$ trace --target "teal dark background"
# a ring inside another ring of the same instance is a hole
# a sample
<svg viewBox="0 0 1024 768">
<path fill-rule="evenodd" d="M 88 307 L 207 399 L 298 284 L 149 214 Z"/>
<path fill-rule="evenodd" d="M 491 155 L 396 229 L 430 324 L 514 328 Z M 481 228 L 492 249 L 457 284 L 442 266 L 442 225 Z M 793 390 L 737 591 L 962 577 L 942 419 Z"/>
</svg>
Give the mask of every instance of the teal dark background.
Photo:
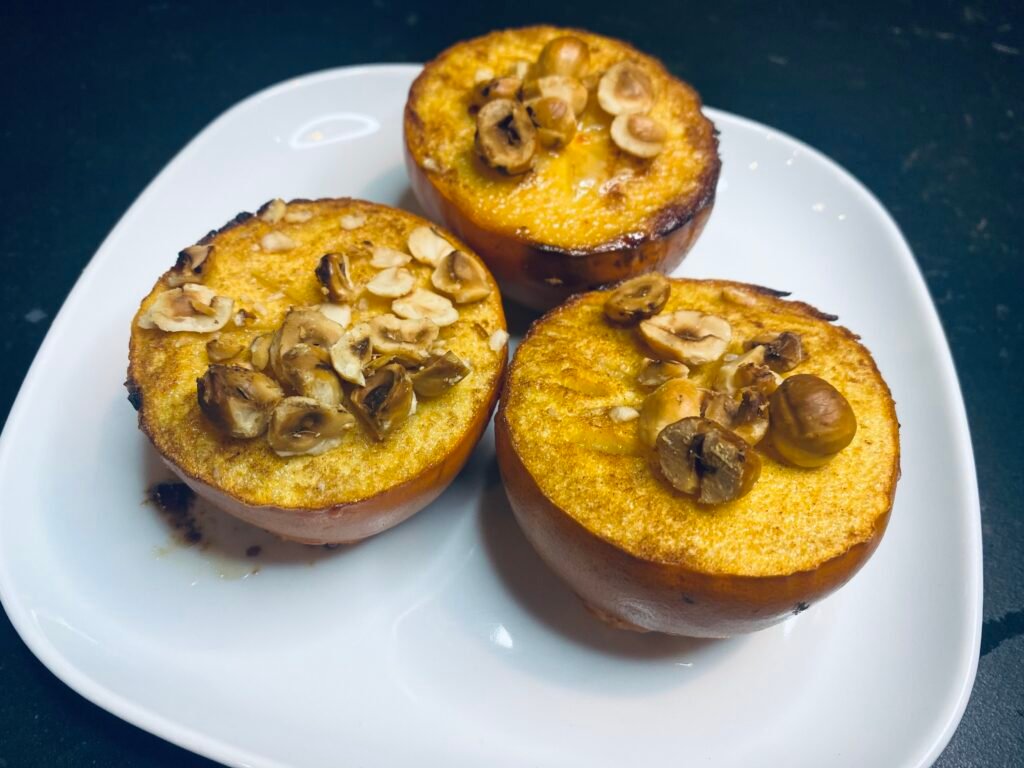
<svg viewBox="0 0 1024 768">
<path fill-rule="evenodd" d="M 707 104 L 767 123 L 816 146 L 858 176 L 893 213 L 918 258 L 953 350 L 967 405 L 978 465 L 985 549 L 985 620 L 978 677 L 965 718 L 938 766 L 1024 766 L 1024 312 L 1021 241 L 1024 237 L 1024 3 L 867 2 L 836 5 L 788 2 L 626 3 L 620 2 L 421 5 L 393 0 L 304 2 L 82 4 L 6 3 L 0 8 L 0 216 L 0 327 L 4 328 L 0 412 L 5 416 L 50 321 L 95 249 L 138 194 L 176 152 L 219 113 L 256 90 L 298 74 L 352 63 L 425 61 L 453 41 L 498 27 L 542 21 L 582 26 L 623 38 L 654 54 L 700 90 Z M 4 617 L 0 617 L 0 766 L 195 766 L 212 764 L 119 721 L 67 689 L 30 654 Z"/>
</svg>

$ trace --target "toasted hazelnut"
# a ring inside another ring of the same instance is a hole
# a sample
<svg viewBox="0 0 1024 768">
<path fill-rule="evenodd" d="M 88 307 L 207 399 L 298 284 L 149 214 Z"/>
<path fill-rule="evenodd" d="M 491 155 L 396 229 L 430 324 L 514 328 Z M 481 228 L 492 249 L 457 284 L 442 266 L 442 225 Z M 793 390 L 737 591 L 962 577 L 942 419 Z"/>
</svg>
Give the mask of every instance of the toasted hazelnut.
<svg viewBox="0 0 1024 768">
<path fill-rule="evenodd" d="M 638 427 L 639 438 L 647 446 L 653 448 L 659 434 L 667 425 L 688 417 L 699 416 L 701 411 L 701 395 L 695 384 L 687 379 L 671 379 L 647 396 L 641 406 Z"/>
<path fill-rule="evenodd" d="M 214 291 L 202 285 L 189 283 L 179 287 L 170 289 L 161 293 L 147 311 L 140 316 L 138 322 L 139 327 L 147 329 L 156 327 L 166 332 L 190 332 L 205 333 L 221 330 L 230 320 L 234 301 L 229 298 L 216 295 Z"/>
<path fill-rule="evenodd" d="M 769 426 L 769 402 L 767 393 L 748 387 L 731 394 L 723 392 L 709 392 L 703 403 L 703 416 L 734 432 L 753 446 L 764 438 Z"/>
<path fill-rule="evenodd" d="M 537 129 L 537 138 L 540 144 L 547 148 L 556 148 L 563 147 L 569 144 L 575 136 L 577 128 L 576 116 L 569 104 L 563 99 L 555 97 L 541 97 L 526 103 L 527 112 Z"/>
<path fill-rule="evenodd" d="M 347 328 L 351 321 L 351 307 L 347 304 L 323 303 L 313 307 L 330 320 L 338 324 L 343 328 Z"/>
<path fill-rule="evenodd" d="M 435 267 L 443 257 L 455 250 L 453 245 L 437 233 L 435 229 L 429 226 L 420 226 L 413 230 L 408 237 L 407 244 L 410 252 L 417 261 Z"/>
<path fill-rule="evenodd" d="M 802 342 L 802 337 L 797 333 L 787 331 L 777 334 L 766 334 L 744 342 L 744 349 L 748 350 L 758 346 L 764 346 L 764 364 L 777 373 L 788 372 L 807 359 Z"/>
<path fill-rule="evenodd" d="M 201 272 L 206 261 L 213 250 L 213 246 L 208 244 L 196 244 L 186 248 L 179 252 L 175 265 L 168 274 L 166 280 L 168 285 L 172 287 L 178 287 L 187 283 L 201 282 L 202 277 Z"/>
<path fill-rule="evenodd" d="M 735 500 L 748 493 L 760 475 L 761 461 L 757 454 L 745 440 L 714 422 L 700 417 L 690 417 L 669 425 L 659 434 L 656 449 L 662 473 L 672 486 L 683 493 L 693 496 L 701 504 L 719 504 Z"/>
<path fill-rule="evenodd" d="M 425 318 L 431 320 L 440 327 L 452 325 L 458 320 L 459 314 L 450 300 L 431 291 L 423 289 L 417 289 L 407 296 L 393 300 L 391 307 L 393 313 L 402 318 L 417 320 Z"/>
<path fill-rule="evenodd" d="M 276 198 L 262 205 L 256 215 L 263 221 L 271 225 L 279 223 L 285 215 L 287 208 L 286 204 L 281 198 Z"/>
<path fill-rule="evenodd" d="M 639 332 L 646 343 L 657 353 L 664 358 L 675 360 L 694 366 L 702 365 L 720 359 L 724 353 L 731 338 L 731 328 L 728 322 L 719 317 L 691 310 L 680 310 L 667 315 L 659 315 L 640 323 Z"/>
<path fill-rule="evenodd" d="M 539 72 L 544 75 L 560 75 L 577 78 L 581 77 L 585 72 L 589 64 L 590 56 L 589 48 L 586 42 L 575 36 L 568 35 L 554 38 L 545 45 L 538 58 L 537 65 Z"/>
<path fill-rule="evenodd" d="M 381 246 L 374 246 L 370 263 L 372 267 L 383 269 L 403 266 L 409 263 L 413 259 L 410 255 L 401 251 L 392 248 Z"/>
<path fill-rule="evenodd" d="M 326 405 L 339 405 L 342 400 L 342 391 L 340 382 L 331 365 L 329 351 L 319 346 L 301 343 L 295 345 L 282 355 L 279 365 L 279 380 L 289 389 L 291 394 L 311 398 Z"/>
<path fill-rule="evenodd" d="M 186 248 L 179 252 L 176 267 L 180 269 L 197 273 L 201 271 L 206 261 L 214 250 L 214 246 L 209 244 L 196 244 Z"/>
<path fill-rule="evenodd" d="M 663 309 L 670 296 L 671 286 L 667 278 L 659 273 L 653 272 L 634 277 L 623 282 L 610 294 L 604 305 L 604 313 L 611 321 L 622 324 L 633 323 L 651 317 Z"/>
<path fill-rule="evenodd" d="M 641 386 L 655 388 L 672 379 L 685 378 L 689 375 L 689 368 L 683 363 L 676 361 L 667 361 L 646 359 L 642 365 L 637 376 L 637 381 Z"/>
<path fill-rule="evenodd" d="M 371 360 L 372 352 L 371 329 L 369 323 L 359 323 L 344 334 L 330 349 L 330 357 L 333 368 L 340 377 L 346 381 L 361 386 L 365 384 L 363 369 Z"/>
<path fill-rule="evenodd" d="M 601 78 L 597 90 L 598 102 L 603 110 L 612 115 L 647 113 L 654 104 L 655 96 L 653 83 L 644 70 L 633 61 L 621 61 L 609 68 Z"/>
<path fill-rule="evenodd" d="M 449 351 L 444 354 L 433 358 L 423 365 L 423 367 L 411 374 L 411 378 L 414 390 L 417 396 L 427 398 L 440 396 L 466 377 L 472 370 L 468 363 L 459 358 L 455 353 Z"/>
<path fill-rule="evenodd" d="M 714 388 L 731 395 L 743 389 L 753 387 L 768 397 L 782 381 L 781 377 L 769 369 L 765 364 L 765 346 L 756 346 L 741 355 L 725 362 L 721 365 L 715 377 Z"/>
<path fill-rule="evenodd" d="M 268 333 L 256 337 L 250 344 L 250 360 L 255 369 L 262 371 L 269 365 L 269 355 L 273 334 Z"/>
<path fill-rule="evenodd" d="M 315 309 L 293 309 L 288 312 L 282 324 L 273 335 L 269 349 L 269 363 L 276 377 L 282 381 L 288 381 L 288 374 L 285 363 L 285 357 L 292 348 L 300 344 L 317 348 L 322 354 L 319 358 L 319 362 L 325 362 L 328 351 L 338 340 L 344 332 L 343 328 Z"/>
<path fill-rule="evenodd" d="M 222 337 L 218 337 L 207 342 L 206 346 L 208 359 L 214 363 L 218 363 L 226 361 L 237 356 L 244 349 L 244 344 L 237 340 L 226 339 Z"/>
<path fill-rule="evenodd" d="M 785 460 L 798 467 L 816 467 L 824 465 L 851 443 L 857 431 L 856 417 L 847 399 L 828 382 L 814 375 L 799 374 L 786 378 L 770 398 L 770 433 L 772 444 Z"/>
<path fill-rule="evenodd" d="M 315 270 L 315 274 L 321 286 L 321 290 L 332 302 L 347 303 L 354 301 L 357 297 L 359 292 L 351 278 L 351 269 L 347 254 L 327 253 L 322 256 Z"/>
<path fill-rule="evenodd" d="M 625 423 L 635 420 L 640 417 L 640 412 L 633 407 L 625 406 L 614 406 L 608 410 L 608 415 L 611 420 L 616 423 Z"/>
<path fill-rule="evenodd" d="M 416 403 L 412 382 L 406 369 L 401 365 L 392 363 L 384 366 L 372 374 L 366 381 L 365 385 L 351 394 L 352 408 L 362 419 L 375 439 L 383 440 L 387 434 L 399 426 L 414 412 Z"/>
<path fill-rule="evenodd" d="M 396 298 L 408 294 L 413 288 L 415 284 L 415 277 L 407 270 L 400 267 L 392 267 L 383 270 L 367 283 L 366 288 L 368 292 L 379 297 Z"/>
<path fill-rule="evenodd" d="M 610 127 L 610 135 L 614 143 L 622 150 L 637 157 L 644 159 L 649 159 L 661 153 L 664 149 L 668 135 L 666 129 L 659 123 L 646 115 L 632 114 L 624 114 L 616 117 Z"/>
<path fill-rule="evenodd" d="M 516 99 L 522 86 L 522 79 L 512 76 L 493 77 L 477 82 L 472 94 L 471 102 L 475 107 L 480 107 L 496 99 Z"/>
<path fill-rule="evenodd" d="M 280 457 L 303 455 L 318 455 L 339 445 L 345 432 L 355 424 L 355 418 L 341 406 L 329 406 L 310 398 L 300 397 L 287 397 L 279 402 L 272 412 L 268 429 L 268 441 L 273 451 Z"/>
<path fill-rule="evenodd" d="M 491 290 L 485 269 L 476 258 L 457 250 L 449 253 L 440 260 L 431 277 L 431 282 L 435 288 L 448 296 L 457 304 L 464 304 L 479 301 L 490 295 Z"/>
<path fill-rule="evenodd" d="M 523 100 L 529 102 L 542 97 L 558 98 L 566 102 L 571 108 L 574 116 L 581 115 L 586 107 L 589 96 L 587 90 L 580 81 L 574 78 L 561 75 L 547 75 L 525 82 L 523 88 Z"/>
<path fill-rule="evenodd" d="M 197 380 L 198 405 L 203 414 L 222 431 L 235 438 L 251 438 L 259 436 L 266 430 L 271 411 L 284 394 L 278 384 L 264 374 L 240 366 L 220 365 L 216 364 L 209 367 L 203 377 Z"/>
<path fill-rule="evenodd" d="M 384 314 L 373 318 L 370 322 L 370 336 L 374 352 L 384 355 L 399 354 L 406 354 L 423 362 L 429 357 L 429 347 L 437 339 L 440 328 L 430 319 L 401 319 L 392 314 Z"/>
<path fill-rule="evenodd" d="M 264 235 L 261 239 L 260 244 L 263 251 L 271 253 L 287 251 L 295 248 L 298 244 L 294 239 L 282 232 L 272 231 Z"/>
<path fill-rule="evenodd" d="M 524 107 L 519 102 L 509 99 L 496 99 L 483 106 L 478 113 L 475 143 L 478 152 L 489 166 L 513 175 L 526 172 L 531 168 L 536 148 L 536 131 Z"/>
<path fill-rule="evenodd" d="M 343 229 L 350 231 L 360 228 L 366 223 L 367 218 L 365 214 L 359 213 L 353 214 L 346 214 L 340 217 L 340 224 Z"/>
</svg>

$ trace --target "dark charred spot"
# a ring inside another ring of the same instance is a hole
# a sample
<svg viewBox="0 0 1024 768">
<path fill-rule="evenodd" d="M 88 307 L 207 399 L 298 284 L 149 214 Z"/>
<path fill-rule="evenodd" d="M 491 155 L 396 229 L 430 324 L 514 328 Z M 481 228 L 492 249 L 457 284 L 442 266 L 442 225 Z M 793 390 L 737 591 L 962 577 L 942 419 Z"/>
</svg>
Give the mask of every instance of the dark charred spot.
<svg viewBox="0 0 1024 768">
<path fill-rule="evenodd" d="M 143 398 L 140 390 L 132 379 L 128 379 L 123 383 L 128 393 L 127 399 L 137 412 L 141 409 Z"/>
<path fill-rule="evenodd" d="M 376 414 L 385 401 L 391 389 L 390 384 L 381 384 L 370 391 L 366 396 L 364 400 L 364 405 L 368 413 L 372 415 Z"/>
<path fill-rule="evenodd" d="M 793 615 L 798 615 L 809 608 L 811 604 L 802 601 L 797 603 L 793 610 Z"/>
<path fill-rule="evenodd" d="M 682 601 L 687 604 L 691 605 L 695 605 L 696 601 L 691 597 L 687 595 L 683 595 L 682 597 Z"/>
<path fill-rule="evenodd" d="M 171 528 L 179 542 L 187 546 L 199 543 L 204 536 L 193 513 L 194 492 L 185 483 L 175 482 L 164 482 L 153 485 L 147 493 L 147 498 L 161 513 Z"/>
<path fill-rule="evenodd" d="M 256 557 L 260 555 L 262 551 L 261 546 L 257 545 L 252 545 L 246 549 L 245 553 L 247 557 Z"/>
</svg>

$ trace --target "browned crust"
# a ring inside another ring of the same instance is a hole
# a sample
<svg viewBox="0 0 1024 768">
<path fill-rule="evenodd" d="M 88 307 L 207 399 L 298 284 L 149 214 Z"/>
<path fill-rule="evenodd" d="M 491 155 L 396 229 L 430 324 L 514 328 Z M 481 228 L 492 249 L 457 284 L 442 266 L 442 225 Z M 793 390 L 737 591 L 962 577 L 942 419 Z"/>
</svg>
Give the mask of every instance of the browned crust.
<svg viewBox="0 0 1024 768">
<path fill-rule="evenodd" d="M 756 577 L 709 571 L 691 563 L 638 556 L 588 529 L 545 495 L 524 464 L 505 414 L 507 398 L 502 399 L 495 421 L 495 435 L 498 463 L 513 510 L 524 532 L 548 566 L 564 579 L 595 613 L 630 627 L 690 636 L 723 637 L 765 628 L 809 606 L 845 584 L 864 564 L 877 547 L 888 524 L 900 471 L 899 426 L 892 394 L 869 353 L 872 372 L 883 387 L 896 452 L 887 485 L 888 505 L 875 521 L 869 536 L 814 568 L 783 575 Z M 673 282 L 699 283 L 754 291 L 787 311 L 830 322 L 835 318 L 803 302 L 781 299 L 778 291 L 732 281 L 677 280 Z M 544 319 L 567 311 L 587 294 L 580 294 L 532 323 L 523 341 L 530 339 Z M 841 325 L 834 328 L 860 347 L 859 337 Z M 516 369 L 518 354 L 513 358 L 507 376 L 511 377 Z"/>
<path fill-rule="evenodd" d="M 307 543 L 349 543 L 382 531 L 403 521 L 435 499 L 458 474 L 485 430 L 496 405 L 507 368 L 507 351 L 494 378 L 484 407 L 480 408 L 457 442 L 454 450 L 426 467 L 417 475 L 380 493 L 340 504 L 323 507 L 260 505 L 252 504 L 222 488 L 210 484 L 166 455 L 148 417 L 145 398 L 135 376 L 140 354 L 129 339 L 129 365 L 125 382 L 129 401 L 138 413 L 138 426 L 161 456 L 164 463 L 201 496 L 225 511 L 286 538 Z M 398 212 L 405 216 L 413 215 L 390 206 L 346 197 L 347 198 L 294 199 L 287 202 L 326 204 L 336 208 L 344 208 L 354 204 Z M 218 236 L 250 220 L 255 214 L 242 211 L 222 226 L 207 233 L 195 244 L 209 244 Z M 492 290 L 500 296 L 494 277 L 487 274 Z M 502 328 L 506 323 L 500 301 L 497 306 Z M 162 281 L 179 266 L 175 263 L 158 281 Z M 208 259 L 218 258 L 215 248 Z"/>
<path fill-rule="evenodd" d="M 647 226 L 592 246 L 567 248 L 542 242 L 507 231 L 491 230 L 457 205 L 446 192 L 444 185 L 435 182 L 434 174 L 423 168 L 416 147 L 422 147 L 424 121 L 415 109 L 433 67 L 454 53 L 457 47 L 474 44 L 511 31 L 506 29 L 454 44 L 429 62 L 411 86 L 404 113 L 404 143 L 406 162 L 414 192 L 430 216 L 439 219 L 477 250 L 495 272 L 511 297 L 527 305 L 545 309 L 558 303 L 579 290 L 587 290 L 607 282 L 654 270 L 669 272 L 680 263 L 701 232 L 713 208 L 721 164 L 718 148 L 718 131 L 701 112 L 702 119 L 710 128 L 702 148 L 712 159 L 702 171 L 697 188 L 690 195 L 681 196 L 647 218 Z M 703 106 L 699 94 L 688 84 L 672 75 L 661 61 L 620 40 L 609 37 L 631 54 L 653 62 L 663 76 L 689 92 L 699 106 Z M 554 30 L 585 35 L 595 34 L 583 30 L 540 25 L 519 30 L 532 31 Z"/>
</svg>

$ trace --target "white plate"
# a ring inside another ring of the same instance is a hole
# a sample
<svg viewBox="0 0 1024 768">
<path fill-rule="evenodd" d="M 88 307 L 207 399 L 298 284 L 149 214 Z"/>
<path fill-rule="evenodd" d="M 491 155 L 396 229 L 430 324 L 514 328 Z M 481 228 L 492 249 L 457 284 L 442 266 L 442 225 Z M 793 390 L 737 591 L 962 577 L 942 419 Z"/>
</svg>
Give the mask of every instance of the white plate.
<svg viewBox="0 0 1024 768">
<path fill-rule="evenodd" d="M 708 109 L 720 130 L 724 172 L 712 221 L 680 273 L 738 279 L 790 290 L 861 333 L 892 387 L 902 422 L 903 472 L 891 524 L 876 555 L 846 589 L 772 630 L 724 642 L 623 634 L 595 622 L 534 555 L 513 521 L 497 475 L 489 434 L 462 475 L 439 501 L 407 523 L 359 546 L 331 551 L 276 544 L 256 531 L 208 513 L 215 543 L 206 551 L 171 546 L 167 525 L 142 499 L 150 481 L 163 477 L 123 391 L 129 323 L 138 301 L 185 243 L 271 197 L 356 196 L 413 207 L 400 154 L 400 116 L 414 66 L 373 66 L 324 72 L 280 84 L 241 103 L 209 126 L 152 182 L 101 246 L 56 319 L 28 375 L 5 428 L 0 449 L 0 597 L 17 631 L 46 666 L 85 697 L 138 726 L 202 754 L 235 765 L 601 766 L 680 758 L 690 765 L 915 766 L 930 763 L 948 741 L 966 704 L 976 668 L 980 632 L 981 564 L 979 504 L 966 420 L 950 355 L 912 254 L 885 210 L 858 182 L 818 152 L 764 126 Z M 259 558 L 245 558 L 244 549 L 262 543 Z"/>
</svg>

